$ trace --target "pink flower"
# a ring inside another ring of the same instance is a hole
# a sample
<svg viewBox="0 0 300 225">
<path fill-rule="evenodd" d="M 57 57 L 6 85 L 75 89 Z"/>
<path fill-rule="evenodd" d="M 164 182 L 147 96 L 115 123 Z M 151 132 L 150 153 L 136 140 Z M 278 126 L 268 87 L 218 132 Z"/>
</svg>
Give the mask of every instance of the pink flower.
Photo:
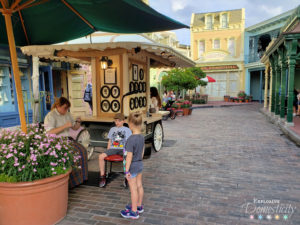
<svg viewBox="0 0 300 225">
<path fill-rule="evenodd" d="M 5 162 L 3 159 L 1 163 L 4 164 Z"/>
<path fill-rule="evenodd" d="M 19 166 L 19 163 L 15 163 L 14 166 L 15 167 Z"/>
<path fill-rule="evenodd" d="M 34 167 L 33 172 L 37 172 L 37 171 Z"/>
<path fill-rule="evenodd" d="M 14 154 L 10 153 L 5 157 L 8 159 L 13 156 L 13 155 Z"/>
<path fill-rule="evenodd" d="M 53 166 L 57 166 L 57 163 L 50 162 L 50 165 Z"/>
<path fill-rule="evenodd" d="M 52 172 L 52 174 L 56 174 L 56 172 Z"/>
</svg>

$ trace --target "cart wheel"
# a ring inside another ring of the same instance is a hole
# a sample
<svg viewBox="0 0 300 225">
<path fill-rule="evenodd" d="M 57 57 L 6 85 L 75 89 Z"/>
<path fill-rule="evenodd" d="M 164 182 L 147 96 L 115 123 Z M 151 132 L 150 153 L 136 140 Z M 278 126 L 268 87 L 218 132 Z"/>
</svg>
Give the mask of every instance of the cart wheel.
<svg viewBox="0 0 300 225">
<path fill-rule="evenodd" d="M 82 129 L 84 130 L 81 130 L 77 136 L 76 141 L 80 143 L 83 147 L 84 146 L 87 151 L 88 160 L 90 159 L 94 151 L 95 147 L 90 145 L 90 135 L 87 129 Z"/>
<path fill-rule="evenodd" d="M 172 111 L 170 111 L 170 116 L 171 120 L 174 120 L 176 117 L 176 111 L 175 113 L 172 109 Z"/>
<path fill-rule="evenodd" d="M 164 115 L 163 117 L 162 115 L 162 120 L 166 121 L 167 119 L 168 121 L 169 115 Z"/>
<path fill-rule="evenodd" d="M 163 141 L 163 131 L 162 127 L 160 123 L 157 123 L 155 126 L 153 133 L 153 135 L 152 144 L 155 151 L 157 152 L 161 150 Z"/>
</svg>

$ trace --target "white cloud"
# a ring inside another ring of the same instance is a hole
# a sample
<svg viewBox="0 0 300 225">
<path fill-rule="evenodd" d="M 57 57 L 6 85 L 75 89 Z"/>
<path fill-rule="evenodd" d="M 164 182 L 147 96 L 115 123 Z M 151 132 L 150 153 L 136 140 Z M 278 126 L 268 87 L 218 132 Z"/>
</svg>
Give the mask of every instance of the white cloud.
<svg viewBox="0 0 300 225">
<path fill-rule="evenodd" d="M 283 8 L 281 6 L 275 7 L 263 5 L 262 4 L 261 8 L 263 11 L 271 16 L 275 16 L 281 14 L 283 12 Z"/>
<path fill-rule="evenodd" d="M 179 0 L 173 0 L 172 2 L 171 0 L 172 11 L 176 12 L 180 10 L 182 10 L 186 7 L 187 3 L 187 1 Z"/>
</svg>

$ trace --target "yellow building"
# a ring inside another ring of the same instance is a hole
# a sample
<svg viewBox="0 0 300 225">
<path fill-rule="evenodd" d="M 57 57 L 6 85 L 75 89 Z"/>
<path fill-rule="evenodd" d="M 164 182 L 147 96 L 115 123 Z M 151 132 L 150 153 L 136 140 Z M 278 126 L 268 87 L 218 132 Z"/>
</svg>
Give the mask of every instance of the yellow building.
<svg viewBox="0 0 300 225">
<path fill-rule="evenodd" d="M 203 92 L 209 95 L 209 100 L 222 100 L 224 95 L 236 96 L 239 91 L 244 89 L 244 37 L 245 15 L 245 9 L 238 9 L 235 10 L 201 13 L 193 13 L 191 20 L 191 50 L 192 58 L 203 71 L 209 76 L 213 77 L 216 81 L 215 83 L 209 83 Z"/>
</svg>

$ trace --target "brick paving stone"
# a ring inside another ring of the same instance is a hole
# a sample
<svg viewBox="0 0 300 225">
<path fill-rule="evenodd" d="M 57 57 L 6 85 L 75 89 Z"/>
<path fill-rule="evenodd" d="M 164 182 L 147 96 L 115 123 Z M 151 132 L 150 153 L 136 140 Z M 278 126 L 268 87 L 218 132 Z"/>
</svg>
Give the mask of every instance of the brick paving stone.
<svg viewBox="0 0 300 225">
<path fill-rule="evenodd" d="M 259 112 L 260 104 L 254 104 L 235 107 L 195 109 L 190 117 L 181 117 L 163 122 L 166 142 L 175 144 L 166 146 L 159 152 L 153 152 L 150 159 L 144 160 L 143 180 L 145 193 L 144 200 L 145 211 L 138 220 L 122 219 L 119 213 L 130 200 L 130 191 L 122 187 L 123 177 L 119 176 L 109 182 L 106 188 L 101 188 L 82 185 L 70 191 L 68 212 L 66 218 L 59 223 L 59 225 L 94 224 L 98 225 L 125 224 L 153 224 L 175 225 L 214 224 L 242 225 L 257 224 L 300 224 L 300 182 L 299 178 L 300 170 L 300 150 L 296 145 L 283 135 L 277 127 L 266 120 L 265 116 Z M 263 204 L 254 204 L 254 199 L 267 200 L 279 200 L 281 205 L 290 205 L 296 209 L 287 221 L 283 221 L 281 212 L 280 222 L 274 219 L 267 221 L 265 213 L 262 221 L 257 219 L 258 212 L 252 213 L 257 217 L 250 220 L 250 213 L 245 211 L 247 204 L 253 204 L 256 208 Z M 96 163 L 90 168 L 97 168 L 97 152 L 89 163 Z M 116 164 L 113 169 L 119 170 L 122 166 Z"/>
</svg>

